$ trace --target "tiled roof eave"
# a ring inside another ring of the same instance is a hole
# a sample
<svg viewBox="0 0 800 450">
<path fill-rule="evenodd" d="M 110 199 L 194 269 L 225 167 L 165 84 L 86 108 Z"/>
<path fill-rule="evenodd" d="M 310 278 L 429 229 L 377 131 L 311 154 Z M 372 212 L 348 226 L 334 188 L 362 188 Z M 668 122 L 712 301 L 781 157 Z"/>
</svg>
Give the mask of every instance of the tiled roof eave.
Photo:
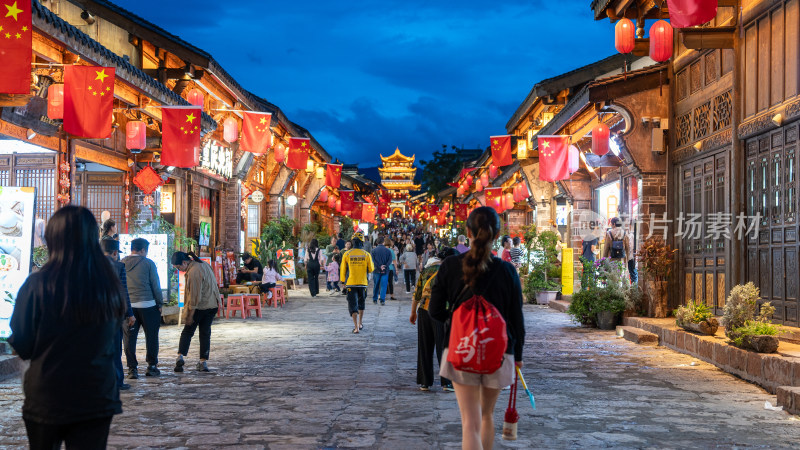
<svg viewBox="0 0 800 450">
<path fill-rule="evenodd" d="M 129 84 L 159 103 L 172 106 L 190 106 L 187 101 L 118 55 L 112 52 L 90 37 L 62 19 L 34 0 L 33 5 L 33 26 L 41 32 L 62 43 L 72 51 L 99 65 L 115 68 L 116 76 L 121 80 Z M 203 129 L 207 132 L 217 129 L 217 123 L 209 114 L 203 113 Z"/>
</svg>

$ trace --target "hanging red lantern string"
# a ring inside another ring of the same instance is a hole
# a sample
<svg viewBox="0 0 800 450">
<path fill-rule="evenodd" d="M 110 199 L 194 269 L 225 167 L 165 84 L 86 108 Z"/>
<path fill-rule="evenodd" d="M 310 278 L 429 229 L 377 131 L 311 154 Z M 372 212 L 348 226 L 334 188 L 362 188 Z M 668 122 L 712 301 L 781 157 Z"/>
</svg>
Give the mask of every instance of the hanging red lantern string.
<svg viewBox="0 0 800 450">
<path fill-rule="evenodd" d="M 668 60 L 672 57 L 673 51 L 673 28 L 669 23 L 663 20 L 658 20 L 650 27 L 650 58 L 658 62 L 663 62 Z"/>
<path fill-rule="evenodd" d="M 635 27 L 633 22 L 627 18 L 623 18 L 616 23 L 615 30 L 615 47 L 619 53 L 626 54 L 631 52 L 635 46 Z"/>
<path fill-rule="evenodd" d="M 204 97 L 203 92 L 196 88 L 192 88 L 187 94 L 186 99 L 191 105 L 203 107 L 204 105 Z"/>
<path fill-rule="evenodd" d="M 602 156 L 608 153 L 609 149 L 609 142 L 610 130 L 608 126 L 601 122 L 596 125 L 592 130 L 592 153 L 598 156 Z"/>
<path fill-rule="evenodd" d="M 489 176 L 492 178 L 496 178 L 498 174 L 498 169 L 496 165 L 492 164 L 491 164 L 489 168 Z"/>
</svg>

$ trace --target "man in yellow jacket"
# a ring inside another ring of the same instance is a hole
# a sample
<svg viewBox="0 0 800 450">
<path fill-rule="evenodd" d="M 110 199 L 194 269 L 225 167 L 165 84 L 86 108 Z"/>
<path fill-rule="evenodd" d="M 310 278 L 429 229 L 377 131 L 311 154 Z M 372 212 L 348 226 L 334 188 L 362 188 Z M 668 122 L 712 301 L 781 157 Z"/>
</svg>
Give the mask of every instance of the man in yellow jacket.
<svg viewBox="0 0 800 450">
<path fill-rule="evenodd" d="M 370 254 L 363 249 L 364 243 L 364 237 L 363 233 L 359 231 L 354 234 L 352 238 L 353 248 L 343 254 L 340 270 L 340 279 L 344 280 L 348 303 L 348 310 L 353 320 L 354 326 L 353 333 L 357 335 L 363 327 L 363 316 L 365 308 L 365 301 L 367 293 L 368 279 L 368 274 L 374 270 L 374 264 Z"/>
</svg>

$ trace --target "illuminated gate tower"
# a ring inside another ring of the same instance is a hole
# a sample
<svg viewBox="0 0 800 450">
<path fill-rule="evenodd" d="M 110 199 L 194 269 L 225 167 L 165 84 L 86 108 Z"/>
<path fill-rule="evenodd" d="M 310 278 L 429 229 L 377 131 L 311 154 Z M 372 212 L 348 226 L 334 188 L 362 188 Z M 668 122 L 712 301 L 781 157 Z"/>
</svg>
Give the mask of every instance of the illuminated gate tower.
<svg viewBox="0 0 800 450">
<path fill-rule="evenodd" d="M 393 216 L 397 212 L 405 215 L 405 203 L 409 195 L 409 191 L 420 189 L 420 185 L 414 184 L 414 178 L 417 169 L 414 166 L 415 156 L 407 157 L 400 153 L 398 147 L 391 156 L 387 157 L 380 156 L 384 167 L 379 168 L 381 179 L 381 184 L 390 191 L 392 202 L 391 200 L 390 210 Z"/>
</svg>

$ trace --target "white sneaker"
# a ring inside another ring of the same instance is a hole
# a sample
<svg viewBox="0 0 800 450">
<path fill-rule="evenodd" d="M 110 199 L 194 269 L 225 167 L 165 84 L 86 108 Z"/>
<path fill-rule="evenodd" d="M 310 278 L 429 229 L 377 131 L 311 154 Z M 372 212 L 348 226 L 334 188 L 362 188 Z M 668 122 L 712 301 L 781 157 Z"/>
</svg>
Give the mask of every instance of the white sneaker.
<svg viewBox="0 0 800 450">
<path fill-rule="evenodd" d="M 406 291 L 406 294 L 410 294 L 411 292 L 410 291 Z"/>
</svg>

